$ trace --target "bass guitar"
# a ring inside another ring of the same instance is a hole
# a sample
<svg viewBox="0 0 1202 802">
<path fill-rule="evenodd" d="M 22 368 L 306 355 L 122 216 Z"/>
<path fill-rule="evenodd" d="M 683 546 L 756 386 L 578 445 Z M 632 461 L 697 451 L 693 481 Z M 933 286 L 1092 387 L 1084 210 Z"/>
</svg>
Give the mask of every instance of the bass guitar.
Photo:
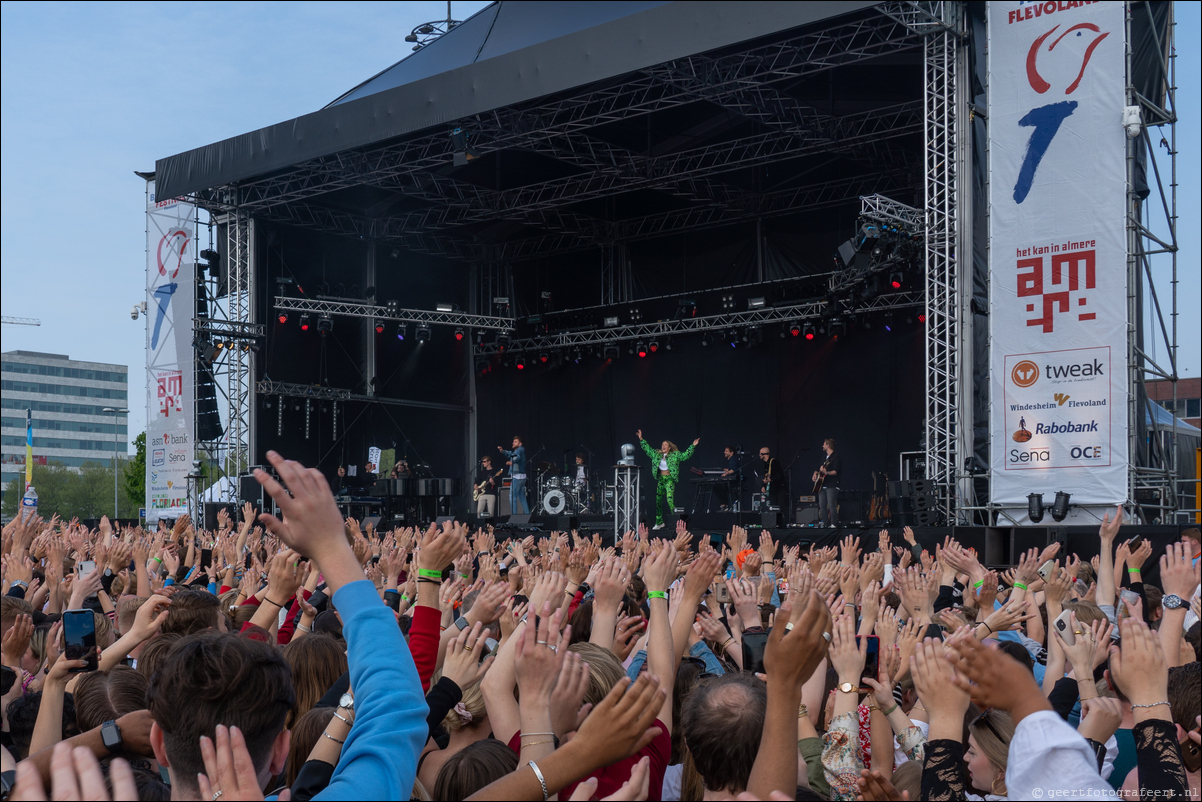
<svg viewBox="0 0 1202 802">
<path fill-rule="evenodd" d="M 491 480 L 497 476 L 499 476 L 503 473 L 503 469 L 499 470 L 491 477 L 474 486 L 473 501 L 478 501 L 481 496 L 485 494 L 486 489 Z"/>
</svg>

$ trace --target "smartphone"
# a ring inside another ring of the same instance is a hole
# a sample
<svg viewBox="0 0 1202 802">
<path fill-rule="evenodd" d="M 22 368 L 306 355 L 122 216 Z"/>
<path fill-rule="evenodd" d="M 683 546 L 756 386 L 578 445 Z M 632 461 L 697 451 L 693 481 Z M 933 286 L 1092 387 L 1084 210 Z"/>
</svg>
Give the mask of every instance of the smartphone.
<svg viewBox="0 0 1202 802">
<path fill-rule="evenodd" d="M 728 587 L 725 583 L 720 583 L 716 585 L 715 592 L 715 597 L 718 603 L 723 604 L 731 604 L 731 598 Z"/>
<path fill-rule="evenodd" d="M 212 563 L 212 549 L 201 549 L 201 557 L 200 566 L 201 570 L 206 570 Z"/>
<path fill-rule="evenodd" d="M 878 675 L 879 669 L 880 645 L 878 636 L 857 636 L 857 647 L 865 637 L 867 640 L 867 650 L 865 664 L 861 677 L 867 677 L 876 680 Z"/>
<path fill-rule="evenodd" d="M 760 673 L 764 673 L 764 666 L 763 659 L 769 633 L 765 632 L 756 632 L 748 633 L 744 632 L 742 638 L 743 660 L 743 670 Z"/>
<path fill-rule="evenodd" d="M 1072 628 L 1070 616 L 1071 610 L 1065 610 L 1053 621 L 1053 626 L 1060 634 L 1065 643 L 1070 646 L 1075 644 L 1075 635 Z"/>
<path fill-rule="evenodd" d="M 715 549 L 720 550 L 722 546 L 724 537 L 723 533 L 714 532 L 716 533 L 710 533 L 709 537 L 711 544 Z"/>
<path fill-rule="evenodd" d="M 1128 546 L 1131 552 L 1135 552 L 1143 543 L 1145 539 L 1143 535 L 1137 535 L 1128 541 Z"/>
<path fill-rule="evenodd" d="M 244 561 L 244 568 L 249 569 L 253 562 L 253 553 L 249 551 L 245 554 Z"/>
<path fill-rule="evenodd" d="M 1043 564 L 1038 570 L 1038 574 L 1045 583 L 1049 581 L 1056 566 L 1056 562 L 1054 559 L 1050 559 Z"/>
<path fill-rule="evenodd" d="M 1202 768 L 1202 748 L 1192 740 L 1187 738 L 1180 746 L 1183 764 L 1187 771 L 1192 773 L 1197 772 Z"/>
<path fill-rule="evenodd" d="M 89 560 L 84 560 L 79 563 L 79 576 L 85 576 L 96 570 L 96 565 L 95 561 Z"/>
<path fill-rule="evenodd" d="M 62 615 L 64 643 L 64 654 L 67 659 L 87 661 L 85 667 L 69 669 L 72 674 L 98 670 L 98 661 L 94 614 L 90 609 L 66 610 Z"/>
</svg>

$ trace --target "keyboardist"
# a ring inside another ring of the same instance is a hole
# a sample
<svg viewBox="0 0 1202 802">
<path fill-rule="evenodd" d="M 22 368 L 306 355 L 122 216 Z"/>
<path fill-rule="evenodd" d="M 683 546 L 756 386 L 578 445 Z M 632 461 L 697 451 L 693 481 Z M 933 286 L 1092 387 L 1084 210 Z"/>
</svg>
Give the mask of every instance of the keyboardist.
<svg viewBox="0 0 1202 802">
<path fill-rule="evenodd" d="M 740 474 L 741 468 L 739 459 L 734 448 L 727 446 L 724 450 L 724 461 L 721 476 L 728 480 L 727 484 L 717 486 L 719 497 L 723 502 L 720 507 L 720 511 L 729 511 L 736 500 L 740 483 Z"/>
</svg>

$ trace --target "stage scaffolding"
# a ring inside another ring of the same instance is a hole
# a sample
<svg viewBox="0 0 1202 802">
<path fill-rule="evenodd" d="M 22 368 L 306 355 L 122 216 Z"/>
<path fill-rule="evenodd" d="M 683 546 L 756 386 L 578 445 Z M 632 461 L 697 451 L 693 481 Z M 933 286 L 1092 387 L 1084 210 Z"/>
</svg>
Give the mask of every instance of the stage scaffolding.
<svg viewBox="0 0 1202 802">
<path fill-rule="evenodd" d="M 193 200 L 227 228 L 228 296 L 209 313 L 224 324 L 262 327 L 254 316 L 254 220 L 261 219 L 375 242 L 468 263 L 473 267 L 468 312 L 439 313 L 389 309 L 363 299 L 268 298 L 269 308 L 504 332 L 512 327 L 516 312 L 501 302 L 514 297 L 513 263 L 592 248 L 600 252 L 603 265 L 598 304 L 611 307 L 636 300 L 626 244 L 642 239 L 747 221 L 762 220 L 875 195 L 895 197 L 922 184 L 925 284 L 921 293 L 882 294 L 859 310 L 908 306 L 926 313 L 926 406 L 924 447 L 940 510 L 949 523 L 984 523 L 992 508 L 974 493 L 987 486 L 988 476 L 968 472 L 973 443 L 972 226 L 968 6 L 960 2 L 887 2 L 866 13 L 815 24 L 796 36 L 717 56 L 700 54 L 641 69 L 616 81 L 481 114 L 463 123 L 480 152 L 520 147 L 566 163 L 584 172 L 510 189 L 488 189 L 439 173 L 454 155 L 444 125 L 428 134 L 311 159 L 267 176 L 198 192 Z M 1145 375 L 1176 380 L 1176 153 L 1172 37 L 1160 47 L 1168 86 L 1164 106 L 1128 87 L 1130 103 L 1143 109 L 1142 136 L 1131 145 L 1152 149 L 1152 132 L 1168 128 L 1169 193 L 1154 159 L 1155 191 L 1133 204 L 1129 226 L 1131 319 L 1136 320 L 1147 296 L 1169 355 L 1167 366 L 1150 357 L 1135 326 L 1130 350 L 1132 447 L 1131 496 L 1158 487 L 1175 506 L 1176 449 L 1139 446 Z M 922 47 L 922 100 L 842 115 L 820 112 L 775 89 L 774 83 Z M 701 99 L 760 124 L 758 132 L 735 140 L 658 155 L 623 148 L 589 135 L 591 126 L 642 117 Z M 224 398 L 222 440 L 204 444 L 230 473 L 245 471 L 254 452 L 255 394 L 313 398 L 315 390 L 255 380 L 254 353 L 235 349 L 213 367 Z M 764 309 L 511 340 L 508 350 L 527 352 L 814 319 L 821 315 L 820 304 L 799 301 Z M 840 152 L 864 166 L 836 180 L 753 192 L 719 180 L 724 171 L 816 152 Z M 643 188 L 654 188 L 688 202 L 688 206 L 613 222 L 574 211 L 582 204 Z M 354 187 L 377 187 L 421 202 L 420 209 L 383 217 L 315 202 L 325 194 Z M 537 232 L 503 242 L 485 242 L 464 229 L 505 220 Z M 1167 327 L 1152 279 L 1162 262 L 1171 273 L 1171 310 Z M 922 164 L 895 139 L 922 132 Z M 1153 212 L 1165 214 L 1168 234 L 1155 233 L 1147 222 Z M 472 343 L 469 358 L 496 353 L 497 343 Z M 1130 2 L 1127 16 L 1150 12 L 1147 2 Z M 348 393 L 342 400 L 384 401 Z"/>
</svg>

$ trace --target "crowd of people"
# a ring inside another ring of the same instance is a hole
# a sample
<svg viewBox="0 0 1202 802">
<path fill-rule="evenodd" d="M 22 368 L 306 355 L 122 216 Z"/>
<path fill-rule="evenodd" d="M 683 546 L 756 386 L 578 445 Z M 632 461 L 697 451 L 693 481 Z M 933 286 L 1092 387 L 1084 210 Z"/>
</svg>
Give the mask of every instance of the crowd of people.
<svg viewBox="0 0 1202 802">
<path fill-rule="evenodd" d="M 1052 545 L 999 569 L 951 538 L 924 550 L 911 530 L 802 551 L 737 528 L 720 540 L 692 535 L 682 524 L 668 537 L 628 532 L 611 544 L 573 532 L 510 538 L 457 524 L 381 532 L 342 517 L 322 474 L 272 454 L 279 480 L 257 473 L 281 511 L 280 519 L 245 508 L 240 524 L 223 516 L 215 530 L 197 530 L 186 517 L 152 531 L 18 518 L 3 529 L 3 792 L 11 799 L 550 799 L 1004 799 L 1116 797 L 1200 798 L 1199 532 L 1189 529 L 1154 562 L 1151 542 L 1121 537 L 1122 508 L 1100 526 L 1097 558 L 1083 560 Z M 92 610 L 97 654 L 68 654 L 63 621 L 75 610 Z"/>
</svg>

